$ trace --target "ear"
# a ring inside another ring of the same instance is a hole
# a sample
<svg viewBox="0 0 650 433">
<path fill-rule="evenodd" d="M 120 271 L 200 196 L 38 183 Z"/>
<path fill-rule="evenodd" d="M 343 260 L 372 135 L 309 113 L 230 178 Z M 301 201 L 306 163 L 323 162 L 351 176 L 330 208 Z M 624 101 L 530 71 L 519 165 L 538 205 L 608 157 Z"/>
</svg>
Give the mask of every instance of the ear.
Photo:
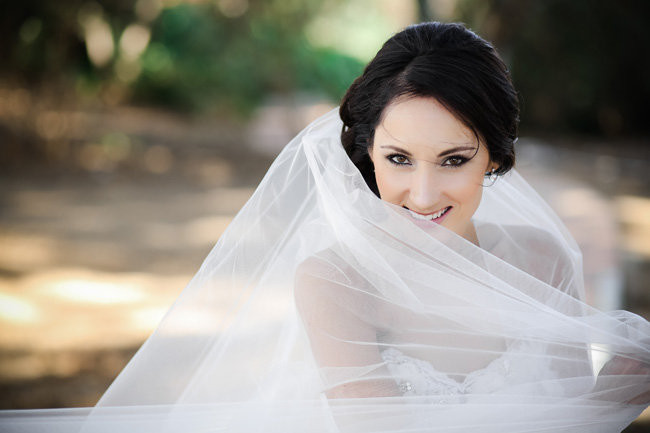
<svg viewBox="0 0 650 433">
<path fill-rule="evenodd" d="M 495 163 L 491 161 L 489 161 L 485 172 L 485 175 L 488 176 L 494 171 L 498 170 L 499 166 Z"/>
</svg>

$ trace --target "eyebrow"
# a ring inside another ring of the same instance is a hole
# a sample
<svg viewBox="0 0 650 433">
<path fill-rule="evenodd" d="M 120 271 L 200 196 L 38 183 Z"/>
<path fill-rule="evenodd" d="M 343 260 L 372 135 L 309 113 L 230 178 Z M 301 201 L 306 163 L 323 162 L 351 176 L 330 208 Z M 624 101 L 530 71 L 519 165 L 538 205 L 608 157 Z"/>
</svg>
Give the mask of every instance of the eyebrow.
<svg viewBox="0 0 650 433">
<path fill-rule="evenodd" d="M 443 157 L 457 152 L 471 150 L 476 150 L 476 146 L 458 146 L 453 148 L 446 150 L 437 155 L 439 157 Z M 406 156 L 411 157 L 411 153 L 401 148 L 391 145 L 379 146 L 382 148 L 395 150 L 396 151 L 402 153 Z"/>
</svg>

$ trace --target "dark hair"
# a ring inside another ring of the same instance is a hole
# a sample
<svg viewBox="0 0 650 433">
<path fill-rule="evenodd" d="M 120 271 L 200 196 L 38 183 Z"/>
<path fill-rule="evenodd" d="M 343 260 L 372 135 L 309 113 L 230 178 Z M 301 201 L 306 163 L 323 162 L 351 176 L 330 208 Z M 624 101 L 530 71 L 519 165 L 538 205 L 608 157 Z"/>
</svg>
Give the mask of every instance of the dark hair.
<svg viewBox="0 0 650 433">
<path fill-rule="evenodd" d="M 375 129 L 386 106 L 400 96 L 415 96 L 435 98 L 486 143 L 491 160 L 498 164 L 497 174 L 504 174 L 513 167 L 515 158 L 514 150 L 519 118 L 518 98 L 507 68 L 491 44 L 466 28 L 462 24 L 430 22 L 410 26 L 390 38 L 366 67 L 363 73 L 352 84 L 343 98 L 339 111 L 343 124 L 341 138 L 343 146 L 352 161 L 360 171 L 371 190 L 379 196 L 374 174 L 374 168 L 367 149 L 372 145 Z"/>
</svg>

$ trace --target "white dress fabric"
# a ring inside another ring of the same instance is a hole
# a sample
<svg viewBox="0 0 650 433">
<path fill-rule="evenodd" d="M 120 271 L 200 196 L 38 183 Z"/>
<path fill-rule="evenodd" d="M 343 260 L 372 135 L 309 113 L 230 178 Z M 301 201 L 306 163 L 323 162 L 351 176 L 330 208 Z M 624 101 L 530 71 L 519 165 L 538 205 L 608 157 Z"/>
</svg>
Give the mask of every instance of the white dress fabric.
<svg viewBox="0 0 650 433">
<path fill-rule="evenodd" d="M 514 170 L 484 189 L 482 202 L 473 219 L 478 238 L 478 246 L 437 225 L 423 230 L 403 210 L 380 200 L 371 192 L 340 144 L 341 123 L 335 110 L 312 123 L 284 148 L 248 203 L 241 210 L 159 326 L 110 387 L 95 408 L 0 412 L 0 431 L 21 432 L 342 432 L 358 433 L 373 432 L 619 432 L 648 406 L 636 397 L 650 390 L 650 325 L 643 318 L 625 311 L 601 312 L 584 303 L 580 250 L 557 217 Z M 599 372 L 594 369 L 591 352 L 598 350 L 612 360 Z"/>
</svg>

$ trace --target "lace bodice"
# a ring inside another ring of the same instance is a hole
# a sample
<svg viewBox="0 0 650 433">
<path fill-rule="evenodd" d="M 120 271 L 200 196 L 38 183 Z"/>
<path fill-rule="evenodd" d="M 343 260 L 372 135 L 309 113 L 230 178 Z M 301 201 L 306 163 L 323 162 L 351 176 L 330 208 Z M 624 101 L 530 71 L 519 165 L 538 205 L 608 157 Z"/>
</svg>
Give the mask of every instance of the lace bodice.
<svg viewBox="0 0 650 433">
<path fill-rule="evenodd" d="M 531 390 L 541 387 L 549 387 L 549 382 L 539 380 L 553 374 L 549 365 L 531 362 L 529 357 L 524 357 L 511 351 L 507 351 L 483 368 L 467 374 L 462 382 L 455 380 L 448 375 L 435 369 L 432 364 L 424 360 L 408 356 L 394 348 L 389 348 L 380 353 L 389 372 L 395 379 L 404 396 L 428 396 L 435 397 L 437 403 L 464 403 L 466 394 L 489 394 L 498 393 L 510 386 L 525 384 L 532 385 Z"/>
</svg>

